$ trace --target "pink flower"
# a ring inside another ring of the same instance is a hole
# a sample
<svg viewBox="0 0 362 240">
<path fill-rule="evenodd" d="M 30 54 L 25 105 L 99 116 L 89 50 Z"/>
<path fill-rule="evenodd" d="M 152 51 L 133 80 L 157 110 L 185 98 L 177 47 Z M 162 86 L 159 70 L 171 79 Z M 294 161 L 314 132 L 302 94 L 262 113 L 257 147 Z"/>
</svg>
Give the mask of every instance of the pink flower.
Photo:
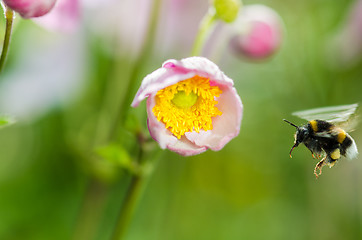
<svg viewBox="0 0 362 240">
<path fill-rule="evenodd" d="M 268 7 L 263 5 L 250 5 L 242 8 L 239 17 L 235 23 L 234 23 L 237 33 L 231 40 L 231 47 L 234 52 L 242 56 L 252 59 L 263 59 L 275 53 L 280 47 L 282 40 L 282 22 L 279 16 L 275 11 Z"/>
<path fill-rule="evenodd" d="M 31 18 L 38 17 L 42 16 L 46 14 L 52 9 L 55 4 L 56 0 L 3 0 L 6 6 L 17 12 L 24 18 Z"/>
<path fill-rule="evenodd" d="M 233 138 L 239 134 L 243 108 L 242 103 L 233 85 L 233 81 L 229 78 L 213 63 L 207 59 L 202 57 L 190 57 L 179 61 L 175 60 L 168 60 L 158 69 L 147 76 L 143 80 L 141 86 L 133 100 L 132 107 L 136 107 L 143 100 L 147 97 L 148 128 L 153 139 L 156 140 L 163 149 L 167 148 L 182 155 L 186 156 L 198 154 L 210 149 L 216 151 L 220 150 Z"/>
<path fill-rule="evenodd" d="M 333 68 L 346 68 L 354 66 L 359 63 L 362 58 L 362 0 L 357 0 L 352 3 L 343 19 L 339 28 L 329 40 L 328 38 L 327 47 L 327 59 Z"/>
</svg>

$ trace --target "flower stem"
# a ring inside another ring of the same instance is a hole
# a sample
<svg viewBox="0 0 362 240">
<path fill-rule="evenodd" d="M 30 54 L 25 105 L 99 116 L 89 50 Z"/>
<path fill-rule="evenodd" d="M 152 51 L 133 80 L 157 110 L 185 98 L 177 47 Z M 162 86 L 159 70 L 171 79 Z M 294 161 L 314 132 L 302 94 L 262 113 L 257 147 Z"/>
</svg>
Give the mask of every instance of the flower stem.
<svg viewBox="0 0 362 240">
<path fill-rule="evenodd" d="M 72 239 L 76 240 L 81 239 L 92 239 L 97 233 L 99 221 L 102 217 L 103 212 L 107 201 L 109 196 L 109 191 L 108 187 L 97 179 L 93 177 L 93 178 L 88 179 L 87 188 L 77 219 L 77 223 L 75 226 L 73 235 Z"/>
<path fill-rule="evenodd" d="M 13 21 L 15 14 L 14 16 L 14 11 L 7 7 L 3 5 L 5 18 L 6 18 L 6 27 L 4 41 L 1 55 L 0 60 L 0 73 L 2 72 L 5 62 L 8 52 L 10 44 L 10 40 L 12 31 Z"/>
<path fill-rule="evenodd" d="M 112 240 L 118 240 L 122 239 L 125 235 L 127 231 L 128 225 L 129 227 L 134 212 L 136 207 L 143 188 L 145 180 L 145 177 L 141 175 L 132 175 L 131 180 L 131 182 L 128 188 L 124 202 L 121 208 L 120 212 L 115 228 L 112 238 Z"/>
<path fill-rule="evenodd" d="M 131 221 L 138 202 L 142 194 L 148 179 L 153 171 L 153 167 L 157 164 L 158 156 L 154 154 L 150 154 L 150 148 L 148 151 L 144 150 L 146 141 L 140 134 L 138 141 L 140 146 L 138 156 L 134 163 L 139 166 L 140 172 L 137 174 L 133 173 L 131 176 L 130 184 L 128 187 L 125 198 L 121 207 L 115 228 L 113 233 L 112 240 L 120 240 L 124 238 L 126 234 Z"/>
<path fill-rule="evenodd" d="M 206 41 L 211 29 L 214 25 L 215 21 L 217 18 L 215 11 L 212 7 L 209 10 L 203 18 L 200 24 L 199 31 L 195 39 L 191 54 L 193 56 L 197 56 L 201 55 L 201 52 L 205 42 Z"/>
<path fill-rule="evenodd" d="M 157 150 L 148 145 L 147 140 L 142 134 L 138 134 L 138 139 L 139 149 L 137 158 L 134 160 L 134 164 L 137 165 L 139 170 L 137 174 L 133 173 L 122 205 L 119 214 L 112 236 L 112 240 L 120 240 L 124 238 L 126 234 L 136 208 L 140 198 L 153 171 L 157 164 L 160 157 L 159 155 L 160 151 Z"/>
</svg>

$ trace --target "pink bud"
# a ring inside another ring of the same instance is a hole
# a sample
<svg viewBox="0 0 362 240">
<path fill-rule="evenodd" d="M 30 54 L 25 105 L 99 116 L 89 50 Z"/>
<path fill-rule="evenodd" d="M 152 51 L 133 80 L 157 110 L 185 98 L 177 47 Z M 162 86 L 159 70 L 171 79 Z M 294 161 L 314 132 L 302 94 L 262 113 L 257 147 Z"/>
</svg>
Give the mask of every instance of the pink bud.
<svg viewBox="0 0 362 240">
<path fill-rule="evenodd" d="M 282 21 L 278 14 L 275 11 L 268 7 L 263 5 L 251 5 L 243 7 L 234 25 L 236 33 L 230 41 L 230 46 L 233 52 L 244 57 L 252 59 L 263 59 L 272 55 L 278 50 L 282 41 Z"/>
<path fill-rule="evenodd" d="M 46 14 L 52 9 L 55 4 L 56 0 L 3 0 L 4 3 L 10 8 L 17 12 L 24 18 L 31 18 L 38 17 L 42 16 Z"/>
</svg>

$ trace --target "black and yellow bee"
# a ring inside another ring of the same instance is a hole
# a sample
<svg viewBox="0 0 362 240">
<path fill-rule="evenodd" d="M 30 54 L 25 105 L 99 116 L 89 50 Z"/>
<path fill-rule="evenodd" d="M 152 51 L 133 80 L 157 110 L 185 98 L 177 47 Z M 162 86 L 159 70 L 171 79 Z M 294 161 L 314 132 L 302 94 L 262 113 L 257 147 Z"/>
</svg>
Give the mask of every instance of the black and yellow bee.
<svg viewBox="0 0 362 240">
<path fill-rule="evenodd" d="M 347 105 L 328 107 L 296 112 L 292 114 L 309 121 L 306 125 L 298 126 L 285 119 L 283 120 L 298 129 L 295 134 L 295 141 L 290 151 L 290 158 L 293 149 L 302 143 L 311 151 L 313 158 L 321 159 L 317 164 L 314 170 L 314 173 L 317 178 L 322 174 L 322 167 L 326 165 L 332 168 L 342 155 L 343 156 L 349 159 L 353 159 L 359 154 L 354 140 L 347 132 L 352 131 L 356 122 L 356 117 L 355 112 L 358 106 L 356 103 L 351 105 Z M 354 115 L 354 121 L 350 120 L 352 115 Z"/>
</svg>

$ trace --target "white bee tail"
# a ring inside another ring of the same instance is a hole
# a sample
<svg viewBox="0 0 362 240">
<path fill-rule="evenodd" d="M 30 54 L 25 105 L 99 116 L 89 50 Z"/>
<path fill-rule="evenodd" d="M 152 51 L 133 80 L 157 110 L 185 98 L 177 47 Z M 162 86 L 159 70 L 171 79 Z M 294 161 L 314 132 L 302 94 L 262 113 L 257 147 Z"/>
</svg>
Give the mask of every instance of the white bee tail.
<svg viewBox="0 0 362 240">
<path fill-rule="evenodd" d="M 346 150 L 346 157 L 349 159 L 353 159 L 357 157 L 358 155 L 358 150 L 354 140 L 352 139 L 354 138 L 351 138 L 352 142 L 351 146 L 349 146 Z"/>
</svg>

